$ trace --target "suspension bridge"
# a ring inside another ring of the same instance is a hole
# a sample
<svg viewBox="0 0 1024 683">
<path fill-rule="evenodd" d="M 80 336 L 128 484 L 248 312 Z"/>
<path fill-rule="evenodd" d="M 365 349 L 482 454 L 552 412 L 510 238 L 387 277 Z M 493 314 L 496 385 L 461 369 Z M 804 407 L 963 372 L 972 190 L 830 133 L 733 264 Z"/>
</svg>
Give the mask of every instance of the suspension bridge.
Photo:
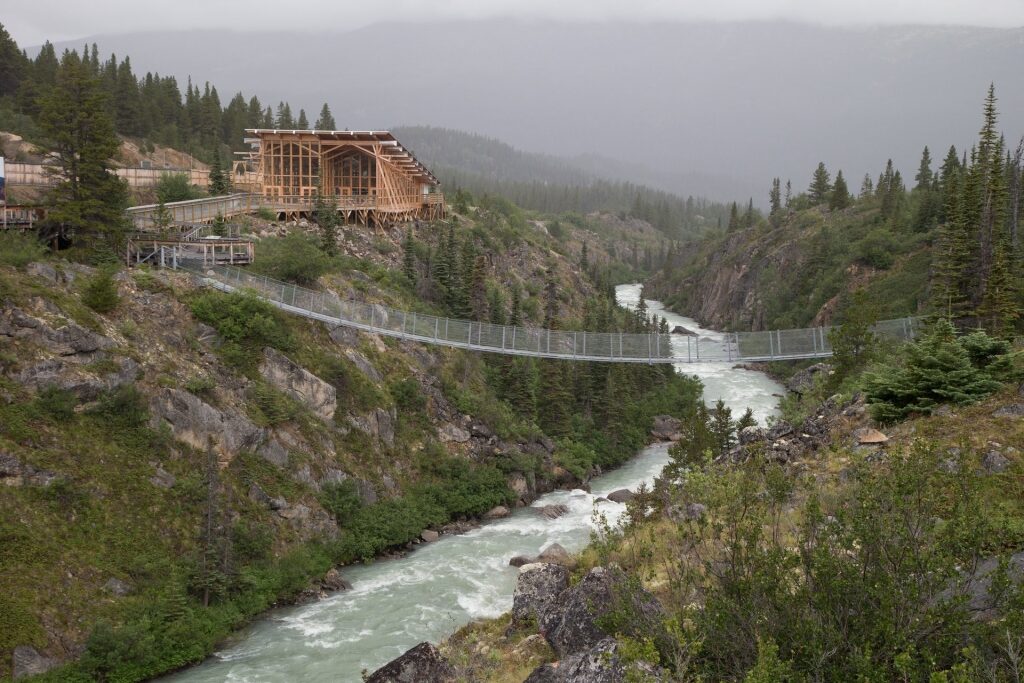
<svg viewBox="0 0 1024 683">
<path fill-rule="evenodd" d="M 416 342 L 469 350 L 519 356 L 595 362 L 635 363 L 667 363 L 752 362 L 820 358 L 832 356 L 828 327 L 752 332 L 718 333 L 704 335 L 571 331 L 502 325 L 443 317 L 350 300 L 343 300 L 332 292 L 313 290 L 247 272 L 243 268 L 227 265 L 210 265 L 172 253 L 161 256 L 161 263 L 191 272 L 205 285 L 226 292 L 248 291 L 283 311 L 335 326 L 342 326 Z M 913 340 L 922 322 L 918 317 L 877 322 L 872 331 L 880 338 L 901 341 Z"/>
</svg>

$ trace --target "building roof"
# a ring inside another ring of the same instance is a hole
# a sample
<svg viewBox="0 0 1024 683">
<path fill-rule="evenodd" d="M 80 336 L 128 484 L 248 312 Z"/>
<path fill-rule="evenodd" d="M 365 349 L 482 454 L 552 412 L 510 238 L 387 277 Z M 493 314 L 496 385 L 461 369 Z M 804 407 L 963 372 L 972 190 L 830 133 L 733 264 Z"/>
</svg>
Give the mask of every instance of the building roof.
<svg viewBox="0 0 1024 683">
<path fill-rule="evenodd" d="M 256 147 L 263 138 L 272 137 L 283 139 L 293 138 L 299 140 L 313 138 L 320 140 L 330 140 L 381 144 L 383 154 L 391 162 L 407 171 L 409 175 L 419 177 L 434 185 L 441 185 L 439 181 L 428 168 L 424 165 L 388 131 L 355 131 L 263 129 L 246 129 L 245 133 L 250 136 L 244 140 Z"/>
</svg>

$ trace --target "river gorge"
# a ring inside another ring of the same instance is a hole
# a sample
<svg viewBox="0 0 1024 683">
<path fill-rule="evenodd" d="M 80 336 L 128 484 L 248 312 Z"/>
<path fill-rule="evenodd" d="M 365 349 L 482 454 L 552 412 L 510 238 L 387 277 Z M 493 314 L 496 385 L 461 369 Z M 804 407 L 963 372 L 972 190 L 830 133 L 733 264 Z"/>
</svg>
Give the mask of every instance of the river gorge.
<svg viewBox="0 0 1024 683">
<path fill-rule="evenodd" d="M 535 555 L 546 545 L 557 542 L 571 552 L 580 551 L 589 541 L 597 508 L 613 523 L 624 510 L 621 504 L 596 500 L 621 487 L 634 489 L 642 482 L 652 482 L 668 460 L 669 444 L 660 443 L 645 448 L 627 464 L 591 480 L 591 491 L 556 491 L 538 498 L 530 507 L 517 509 L 507 518 L 489 522 L 465 534 L 444 536 L 401 557 L 343 569 L 353 588 L 315 603 L 275 610 L 241 631 L 203 664 L 161 679 L 173 683 L 281 683 L 293 681 L 359 681 L 362 670 L 371 671 L 423 640 L 437 642 L 472 620 L 497 616 L 509 610 L 518 570 L 507 564 L 513 555 Z M 726 363 L 682 364 L 677 371 L 695 375 L 703 382 L 705 401 L 711 405 L 720 397 L 737 415 L 749 406 L 760 423 L 773 414 L 783 387 L 763 373 L 736 368 Z M 665 310 L 660 302 L 647 300 L 650 313 L 667 318 L 670 327 L 683 326 L 711 344 L 721 339 L 719 332 L 703 329 L 693 320 Z M 637 304 L 642 288 L 638 283 L 617 286 L 617 303 L 630 308 Z M 538 513 L 538 507 L 557 504 L 568 506 L 569 512 L 551 521 Z"/>
</svg>

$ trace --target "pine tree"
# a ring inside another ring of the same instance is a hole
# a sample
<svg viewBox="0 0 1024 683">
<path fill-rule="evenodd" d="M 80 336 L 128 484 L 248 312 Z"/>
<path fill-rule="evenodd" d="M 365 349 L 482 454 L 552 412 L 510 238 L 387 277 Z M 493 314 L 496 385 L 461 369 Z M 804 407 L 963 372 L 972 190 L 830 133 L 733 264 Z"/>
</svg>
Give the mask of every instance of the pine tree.
<svg viewBox="0 0 1024 683">
<path fill-rule="evenodd" d="M 851 199 L 846 182 L 843 176 L 842 170 L 838 170 L 835 180 L 829 199 L 829 208 L 832 210 L 841 210 L 846 208 L 850 205 Z"/>
<path fill-rule="evenodd" d="M 313 210 L 313 219 L 319 228 L 321 235 L 320 248 L 327 256 L 333 256 L 337 254 L 337 242 L 338 236 L 337 231 L 340 220 L 335 196 L 331 192 L 323 190 L 322 178 L 318 178 L 315 192 Z"/>
<path fill-rule="evenodd" d="M 278 106 L 275 122 L 278 129 L 294 129 L 295 127 L 289 103 L 281 101 Z"/>
<path fill-rule="evenodd" d="M 415 246 L 411 228 L 406 233 L 403 243 L 403 273 L 414 289 L 417 281 Z"/>
<path fill-rule="evenodd" d="M 588 246 L 586 241 L 584 241 L 581 248 L 580 269 L 585 273 L 589 271 L 589 263 Z"/>
<path fill-rule="evenodd" d="M 83 232 L 119 239 L 125 226 L 124 210 L 128 203 L 128 190 L 125 182 L 109 172 L 109 161 L 118 152 L 119 144 L 108 109 L 108 101 L 97 78 L 91 75 L 76 53 L 67 51 L 62 59 L 57 74 L 55 85 L 42 100 L 38 123 L 42 132 L 46 136 L 55 155 L 59 171 L 51 199 L 52 208 L 48 220 L 62 229 L 73 228 Z"/>
<path fill-rule="evenodd" d="M 296 128 L 300 130 L 309 130 L 309 124 L 304 109 L 300 109 L 299 115 L 296 124 Z"/>
<path fill-rule="evenodd" d="M 874 194 L 874 186 L 870 174 L 865 173 L 861 186 L 859 196 L 862 199 L 868 198 Z"/>
<path fill-rule="evenodd" d="M 922 153 L 922 157 L 920 162 L 918 171 L 915 177 L 916 184 L 915 189 L 922 190 L 920 189 L 928 190 L 931 186 L 933 178 L 933 173 L 931 169 L 931 160 L 929 148 L 925 146 Z"/>
<path fill-rule="evenodd" d="M 813 204 L 817 205 L 823 203 L 828 200 L 831 189 L 830 175 L 823 162 L 819 162 L 818 166 L 814 172 L 808 191 L 809 196 Z"/>
<path fill-rule="evenodd" d="M 744 214 L 743 220 L 743 224 L 745 228 L 749 228 L 754 226 L 756 219 L 753 204 L 752 198 L 749 198 L 748 206 Z"/>
<path fill-rule="evenodd" d="M 520 287 L 516 284 L 512 284 L 512 294 L 509 319 L 507 325 L 516 327 L 522 326 L 523 322 L 522 315 Z"/>
<path fill-rule="evenodd" d="M 780 178 L 773 178 L 769 195 L 770 205 L 770 209 L 769 218 L 773 225 L 778 225 L 782 210 L 782 200 L 781 195 Z"/>
<path fill-rule="evenodd" d="M 332 131 L 336 129 L 336 122 L 327 103 L 325 102 L 322 107 L 320 114 L 315 124 L 315 128 L 318 130 L 328 130 Z"/>
<path fill-rule="evenodd" d="M 746 427 L 757 427 L 757 422 L 750 407 L 747 407 L 745 411 L 740 418 L 736 422 L 735 431 L 738 436 Z"/>
<path fill-rule="evenodd" d="M 713 436 L 716 448 L 718 453 L 724 453 L 731 449 L 735 444 L 735 425 L 731 416 L 731 409 L 725 405 L 723 399 L 718 399 L 710 416 L 710 426 Z"/>
<path fill-rule="evenodd" d="M 473 262 L 469 286 L 469 306 L 473 320 L 486 321 L 489 316 L 487 290 L 487 258 L 482 254 L 476 256 Z"/>
<path fill-rule="evenodd" d="M 730 216 L 727 231 L 731 233 L 738 229 L 740 224 L 738 212 L 738 208 L 736 202 L 732 202 L 730 210 Z"/>
<path fill-rule="evenodd" d="M 784 205 L 786 209 L 790 208 L 792 201 L 792 189 L 791 180 L 787 179 L 787 182 L 785 188 Z"/>
<path fill-rule="evenodd" d="M 209 176 L 209 191 L 211 196 L 221 196 L 230 193 L 230 176 L 225 171 L 222 165 L 222 160 L 219 148 L 215 153 L 210 167 Z"/>
</svg>

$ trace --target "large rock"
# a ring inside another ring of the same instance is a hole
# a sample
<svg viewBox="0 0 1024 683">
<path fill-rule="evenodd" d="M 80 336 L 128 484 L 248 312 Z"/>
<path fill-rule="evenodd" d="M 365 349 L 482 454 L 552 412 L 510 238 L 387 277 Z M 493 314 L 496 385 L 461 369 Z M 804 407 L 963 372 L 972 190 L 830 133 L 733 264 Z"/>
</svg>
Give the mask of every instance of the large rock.
<svg viewBox="0 0 1024 683">
<path fill-rule="evenodd" d="M 588 650 L 567 657 L 556 663 L 542 665 L 533 671 L 523 683 L 624 683 L 637 680 L 653 683 L 663 680 L 661 673 L 656 667 L 644 662 L 632 662 L 626 665 L 618 656 L 618 644 L 614 638 L 604 638 Z"/>
<path fill-rule="evenodd" d="M 198 449 L 205 449 L 210 441 L 229 459 L 242 450 L 256 450 L 264 439 L 266 432 L 251 422 L 248 418 L 234 410 L 221 411 L 189 392 L 175 389 L 165 388 L 151 396 L 149 406 L 151 413 L 151 425 L 155 428 L 166 422 L 174 436 Z"/>
<path fill-rule="evenodd" d="M 508 508 L 502 505 L 500 505 L 493 508 L 484 514 L 484 519 L 492 520 L 506 518 L 511 514 Z"/>
<path fill-rule="evenodd" d="M 632 500 L 636 496 L 633 492 L 627 489 L 619 489 L 608 494 L 607 497 L 611 501 L 624 504 Z"/>
<path fill-rule="evenodd" d="M 795 373 L 786 383 L 786 388 L 790 391 L 797 394 L 802 394 L 808 391 L 813 387 L 819 376 L 827 376 L 832 374 L 833 370 L 832 366 L 827 363 L 817 363 Z"/>
<path fill-rule="evenodd" d="M 373 382 L 378 384 L 383 381 L 383 377 L 373 364 L 363 355 L 354 349 L 350 348 L 345 350 L 345 356 L 350 361 L 369 379 Z"/>
<path fill-rule="evenodd" d="M 618 616 L 616 630 L 624 635 L 638 639 L 651 638 L 662 651 L 668 647 L 669 637 L 664 626 L 664 616 L 661 606 L 653 596 L 631 582 L 620 569 L 595 567 L 576 585 L 562 592 L 541 615 L 540 630 L 560 658 L 585 651 L 612 634 L 606 632 L 600 624 L 603 618 L 614 613 Z"/>
<path fill-rule="evenodd" d="M 982 458 L 981 465 L 985 472 L 995 474 L 1004 472 L 1010 466 L 1010 461 L 997 450 L 988 450 Z"/>
<path fill-rule="evenodd" d="M 542 563 L 529 563 L 521 566 L 513 597 L 512 620 L 520 624 L 536 618 L 538 624 L 542 614 L 560 593 L 569 587 L 569 574 L 567 569 L 560 564 Z"/>
<path fill-rule="evenodd" d="M 114 347 L 115 343 L 111 339 L 88 330 L 73 322 L 69 321 L 59 327 L 54 328 L 43 320 L 28 315 L 16 307 L 12 307 L 0 312 L 0 335 L 9 337 L 29 340 L 60 356 L 75 357 L 83 361 L 91 360 L 96 352 Z"/>
<path fill-rule="evenodd" d="M 59 664 L 58 660 L 40 654 L 35 648 L 25 645 L 14 647 L 12 659 L 12 679 L 17 680 L 45 673 Z"/>
<path fill-rule="evenodd" d="M 997 409 L 993 414 L 994 417 L 1024 417 L 1024 403 L 1015 403 Z"/>
<path fill-rule="evenodd" d="M 438 435 L 441 440 L 445 442 L 464 443 L 468 441 L 471 437 L 469 432 L 454 424 L 447 423 L 438 428 Z"/>
<path fill-rule="evenodd" d="M 28 463 L 23 463 L 15 457 L 9 454 L 0 452 L 0 485 L 17 486 L 33 486 L 46 487 L 63 478 L 58 473 L 36 467 Z"/>
<path fill-rule="evenodd" d="M 395 433 L 395 417 L 396 413 L 387 411 L 382 408 L 377 408 L 364 415 L 348 417 L 348 421 L 351 425 L 370 436 L 380 440 L 389 445 L 393 445 Z"/>
<path fill-rule="evenodd" d="M 455 672 L 452 666 L 432 644 L 424 642 L 417 645 L 400 656 L 372 673 L 365 679 L 365 683 L 444 683 L 455 680 Z"/>
<path fill-rule="evenodd" d="M 651 435 L 655 438 L 664 441 L 679 441 L 682 437 L 681 429 L 683 425 L 679 419 L 666 415 L 660 415 L 654 417 Z"/>
<path fill-rule="evenodd" d="M 324 420 L 332 420 L 337 406 L 335 387 L 301 367 L 276 350 L 268 347 L 263 350 L 263 359 L 260 365 L 260 373 L 268 382 L 302 403 Z"/>
<path fill-rule="evenodd" d="M 575 566 L 575 562 L 572 556 L 564 547 L 557 543 L 552 543 L 542 548 L 537 558 L 538 562 L 558 564 L 569 567 Z"/>
<path fill-rule="evenodd" d="M 1000 563 L 999 558 L 991 557 L 980 562 L 972 571 L 964 573 L 937 597 L 941 600 L 947 600 L 962 596 L 966 597 L 966 608 L 974 619 L 985 620 L 998 616 L 1001 599 L 1005 597 L 1005 589 L 998 583 L 994 586 L 994 581 L 999 575 L 998 570 Z M 1020 552 L 1008 557 L 1006 577 L 1009 581 L 1010 587 L 1019 586 L 1024 579 L 1024 552 Z"/>
<path fill-rule="evenodd" d="M 886 443 L 889 440 L 887 436 L 879 431 L 868 427 L 862 427 L 854 430 L 853 435 L 858 445 L 878 445 Z"/>
<path fill-rule="evenodd" d="M 136 381 L 141 369 L 134 360 L 127 358 L 119 359 L 116 363 L 117 369 L 99 377 L 95 376 L 79 363 L 62 358 L 50 358 L 33 364 L 20 371 L 14 378 L 21 384 L 38 392 L 48 387 L 55 387 L 72 393 L 81 401 L 93 401 L 104 391 Z"/>
<path fill-rule="evenodd" d="M 282 444 L 277 439 L 271 438 L 262 446 L 257 450 L 257 454 L 276 466 L 282 468 L 287 466 L 289 458 L 288 452 Z"/>
<path fill-rule="evenodd" d="M 560 504 L 543 505 L 537 509 L 540 515 L 550 520 L 563 516 L 569 512 L 568 505 Z"/>
</svg>

